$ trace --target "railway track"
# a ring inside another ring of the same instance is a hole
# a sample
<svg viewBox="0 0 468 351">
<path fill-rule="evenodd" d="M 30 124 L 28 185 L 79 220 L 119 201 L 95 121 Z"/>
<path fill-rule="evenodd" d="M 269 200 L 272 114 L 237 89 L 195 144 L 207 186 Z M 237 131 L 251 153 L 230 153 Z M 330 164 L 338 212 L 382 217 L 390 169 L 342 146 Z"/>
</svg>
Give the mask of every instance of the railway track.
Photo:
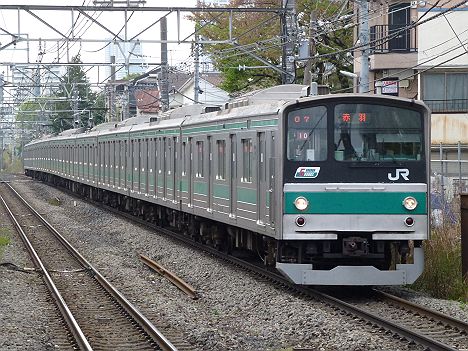
<svg viewBox="0 0 468 351">
<path fill-rule="evenodd" d="M 370 311 L 374 310 L 378 307 L 379 311 L 388 318 L 401 325 L 405 325 L 410 329 L 429 336 L 433 339 L 450 346 L 454 349 L 463 350 L 468 350 L 468 324 L 465 322 L 398 297 L 380 290 L 374 289 L 372 292 L 372 300 L 366 299 L 361 302 L 357 302 L 356 305 L 363 309 Z"/>
<path fill-rule="evenodd" d="M 407 315 L 407 322 L 390 315 L 377 315 L 374 308 L 364 308 L 366 303 L 362 305 L 349 303 L 345 300 L 309 287 L 298 286 L 292 283 L 275 271 L 269 270 L 262 266 L 234 257 L 215 249 L 194 241 L 186 236 L 168 229 L 157 226 L 142 219 L 97 202 L 91 201 L 96 205 L 146 227 L 150 227 L 171 237 L 179 240 L 190 246 L 207 252 L 242 269 L 289 290 L 322 302 L 332 310 L 378 329 L 383 330 L 397 342 L 420 345 L 424 350 L 441 351 L 451 351 L 460 350 L 459 345 L 468 345 L 468 340 L 467 336 L 468 324 L 462 321 L 457 321 L 449 316 L 415 305 L 420 308 L 420 314 L 424 309 L 427 316 L 424 327 L 416 328 L 420 318 L 418 314 Z M 385 295 L 387 300 L 391 299 L 396 303 L 397 298 L 374 289 L 374 294 L 379 295 L 382 301 Z M 443 337 L 439 337 L 444 328 L 450 328 L 452 332 Z M 411 303 L 400 298 L 400 305 L 406 304 L 408 310 Z M 409 323 L 412 317 L 413 322 Z"/>
<path fill-rule="evenodd" d="M 7 183 L 3 182 L 0 185 L 0 199 L 3 204 L 29 252 L 38 271 L 39 271 L 65 321 L 68 328 L 73 337 L 72 346 L 84 350 L 178 350 L 177 346 L 172 343 L 84 258 L 36 211 Z"/>
<path fill-rule="evenodd" d="M 264 267 L 226 254 L 215 249 L 194 241 L 186 236 L 168 229 L 159 227 L 142 219 L 97 202 L 84 199 L 97 206 L 103 208 L 143 226 L 151 228 L 159 232 L 183 242 L 191 247 L 201 250 L 232 264 L 261 278 L 290 291 L 323 303 L 326 307 L 363 325 L 383 331 L 397 343 L 420 345 L 422 350 L 459 350 L 466 346 L 468 324 L 462 321 L 456 321 L 449 316 L 425 309 L 430 316 L 425 318 L 425 323 L 421 323 L 420 312 L 409 314 L 405 313 L 407 317 L 400 319 L 393 314 L 375 314 L 377 304 L 383 304 L 384 299 L 392 299 L 394 305 L 398 299 L 382 292 L 374 291 L 374 297 L 370 301 L 368 294 L 365 301 L 358 303 L 337 297 L 312 288 L 294 285 L 275 271 L 268 270 Z M 440 336 L 447 327 L 451 331 L 445 335 Z M 77 195 L 65 189 L 61 189 L 76 197 Z M 400 299 L 399 305 L 408 303 L 404 300 Z M 376 305 L 369 308 L 371 302 Z M 377 297 L 379 301 L 374 301 Z"/>
</svg>

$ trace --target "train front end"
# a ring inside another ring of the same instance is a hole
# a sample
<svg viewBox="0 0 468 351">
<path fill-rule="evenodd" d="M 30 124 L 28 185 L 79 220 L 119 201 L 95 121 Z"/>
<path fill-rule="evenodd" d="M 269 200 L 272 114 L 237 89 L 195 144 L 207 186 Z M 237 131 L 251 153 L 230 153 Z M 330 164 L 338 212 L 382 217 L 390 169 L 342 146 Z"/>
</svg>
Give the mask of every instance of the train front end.
<svg viewBox="0 0 468 351">
<path fill-rule="evenodd" d="M 346 95 L 333 95 L 304 99 L 286 107 L 283 115 L 282 132 L 283 136 L 282 151 L 284 158 L 281 177 L 283 181 L 281 238 L 278 242 L 276 267 L 294 283 L 307 285 L 397 285 L 413 283 L 422 273 L 424 265 L 423 241 L 429 238 L 429 162 L 430 158 L 429 139 L 429 112 L 424 104 L 410 100 L 382 96 L 350 94 Z"/>
</svg>

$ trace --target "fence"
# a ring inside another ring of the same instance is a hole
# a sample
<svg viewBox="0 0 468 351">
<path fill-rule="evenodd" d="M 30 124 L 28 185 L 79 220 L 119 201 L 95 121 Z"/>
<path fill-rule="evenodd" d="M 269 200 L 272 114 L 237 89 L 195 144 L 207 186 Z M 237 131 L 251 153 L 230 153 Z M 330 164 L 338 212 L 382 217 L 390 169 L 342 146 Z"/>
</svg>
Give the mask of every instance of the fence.
<svg viewBox="0 0 468 351">
<path fill-rule="evenodd" d="M 460 193 L 464 193 L 468 192 L 468 151 L 466 145 L 462 145 L 460 142 L 456 145 L 452 146 L 439 144 L 441 145 L 435 147 L 433 146 L 431 151 L 431 163 L 430 167 L 431 171 L 431 179 L 432 191 L 443 194 L 446 199 L 449 200 Z"/>
<path fill-rule="evenodd" d="M 437 226 L 443 223 L 456 223 L 459 217 L 459 194 L 464 193 L 468 193 L 468 146 L 460 143 L 454 145 L 443 145 L 433 146 L 431 152 L 431 163 L 430 167 L 431 173 L 431 203 L 430 205 L 433 225 Z"/>
</svg>

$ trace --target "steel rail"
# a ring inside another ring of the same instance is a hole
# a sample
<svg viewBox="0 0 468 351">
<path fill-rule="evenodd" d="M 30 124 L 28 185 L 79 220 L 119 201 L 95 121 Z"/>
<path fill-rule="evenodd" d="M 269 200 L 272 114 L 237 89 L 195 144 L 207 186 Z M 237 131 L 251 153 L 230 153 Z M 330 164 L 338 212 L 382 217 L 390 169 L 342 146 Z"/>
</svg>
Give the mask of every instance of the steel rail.
<svg viewBox="0 0 468 351">
<path fill-rule="evenodd" d="M 436 319 L 461 331 L 464 331 L 468 336 L 468 323 L 461 320 L 431 309 L 425 307 L 404 299 L 396 296 L 377 289 L 373 289 L 373 292 L 378 296 L 385 300 L 388 300 L 395 303 L 404 308 L 411 311 L 428 316 L 428 317 Z"/>
<path fill-rule="evenodd" d="M 84 267 L 91 272 L 95 278 L 111 296 L 113 296 L 130 315 L 133 319 L 134 318 L 145 331 L 158 345 L 163 351 L 177 351 L 176 347 L 134 306 L 103 276 L 64 238 L 61 234 L 22 197 L 10 184 L 7 184 L 16 195 L 34 214 L 57 238 L 81 264 Z"/>
<path fill-rule="evenodd" d="M 69 308 L 62 296 L 58 290 L 49 273 L 45 267 L 21 226 L 7 204 L 4 198 L 0 195 L 3 205 L 15 226 L 31 257 L 35 265 L 40 271 L 44 280 L 62 315 L 68 327 L 71 332 L 78 347 L 82 350 L 92 350 L 92 348 Z M 9 184 L 5 183 L 6 184 L 11 187 Z"/>
<path fill-rule="evenodd" d="M 390 331 L 415 342 L 425 347 L 429 350 L 436 351 L 457 351 L 457 349 L 419 333 L 416 331 L 389 321 L 384 318 L 359 308 L 341 300 L 321 292 L 315 291 L 313 293 L 325 300 L 337 306 L 343 310 L 358 317 L 376 324 Z"/>
<path fill-rule="evenodd" d="M 110 211 L 140 224 L 144 226 L 148 226 L 185 243 L 193 247 L 199 248 L 213 255 L 239 267 L 247 271 L 252 272 L 275 283 L 281 284 L 289 289 L 336 307 L 341 310 L 347 313 L 380 326 L 385 329 L 417 343 L 433 351 L 457 351 L 457 349 L 414 331 L 405 327 L 389 321 L 379 316 L 366 311 L 339 299 L 311 288 L 292 284 L 288 279 L 275 272 L 269 271 L 264 268 L 235 257 L 229 256 L 215 249 L 196 242 L 185 236 L 167 229 L 159 227 L 142 219 L 134 217 L 130 214 L 121 212 L 111 207 L 92 201 L 93 203 Z"/>
<path fill-rule="evenodd" d="M 337 308 L 349 314 L 372 323 L 425 347 L 429 350 L 436 351 L 457 351 L 457 349 L 421 334 L 416 331 L 386 320 L 379 316 L 366 311 L 337 298 L 331 296 L 309 287 L 296 285 L 278 273 L 267 270 L 263 267 L 247 262 L 243 260 L 226 254 L 214 248 L 196 242 L 186 236 L 148 222 L 143 219 L 137 217 L 88 198 L 85 198 L 65 188 L 59 187 L 73 196 L 81 198 L 99 207 L 107 210 L 124 218 L 128 219 L 145 227 L 149 227 L 155 229 L 169 237 L 176 240 L 181 241 L 192 247 L 198 248 L 213 255 L 214 256 L 239 267 L 249 272 L 254 273 L 273 282 L 305 296 L 308 296 Z"/>
<path fill-rule="evenodd" d="M 195 289 L 190 285 L 182 279 L 172 272 L 171 272 L 161 265 L 147 257 L 141 254 L 140 255 L 140 260 L 146 265 L 167 279 L 187 295 L 193 299 L 198 299 L 198 296 Z"/>
</svg>

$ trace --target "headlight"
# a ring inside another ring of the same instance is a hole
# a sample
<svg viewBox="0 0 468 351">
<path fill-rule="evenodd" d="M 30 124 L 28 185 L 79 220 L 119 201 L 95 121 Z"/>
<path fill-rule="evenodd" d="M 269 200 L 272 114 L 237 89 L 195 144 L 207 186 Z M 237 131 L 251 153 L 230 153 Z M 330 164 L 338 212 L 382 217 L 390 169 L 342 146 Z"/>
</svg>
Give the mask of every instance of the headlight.
<svg viewBox="0 0 468 351">
<path fill-rule="evenodd" d="M 301 196 L 297 198 L 296 198 L 294 202 L 296 208 L 301 211 L 305 210 L 308 206 L 309 203 L 307 199 Z"/>
<path fill-rule="evenodd" d="M 403 206 L 408 210 L 413 210 L 417 207 L 418 203 L 416 199 L 414 197 L 408 196 L 403 201 Z"/>
</svg>

